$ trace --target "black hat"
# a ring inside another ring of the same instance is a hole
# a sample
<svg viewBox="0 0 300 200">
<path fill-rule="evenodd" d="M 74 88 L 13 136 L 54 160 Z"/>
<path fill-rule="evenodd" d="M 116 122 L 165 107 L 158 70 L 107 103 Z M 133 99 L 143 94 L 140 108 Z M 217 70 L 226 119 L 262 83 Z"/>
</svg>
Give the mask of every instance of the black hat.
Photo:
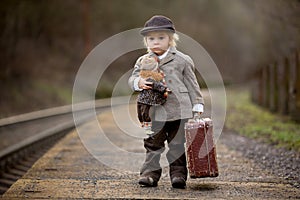
<svg viewBox="0 0 300 200">
<path fill-rule="evenodd" d="M 143 29 L 140 32 L 141 34 L 145 36 L 148 32 L 157 31 L 164 31 L 162 30 L 169 31 L 175 33 L 175 28 L 173 22 L 168 18 L 164 16 L 160 15 L 155 15 L 146 22 Z"/>
</svg>

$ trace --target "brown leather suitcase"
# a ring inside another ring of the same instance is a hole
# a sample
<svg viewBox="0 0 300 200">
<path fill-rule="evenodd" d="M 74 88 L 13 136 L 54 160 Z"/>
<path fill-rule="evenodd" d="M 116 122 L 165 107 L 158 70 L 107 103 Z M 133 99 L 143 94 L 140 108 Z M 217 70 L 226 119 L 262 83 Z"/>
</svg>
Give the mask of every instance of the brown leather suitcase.
<svg viewBox="0 0 300 200">
<path fill-rule="evenodd" d="M 216 153 L 216 149 L 213 136 L 213 126 L 211 118 L 198 119 L 195 116 L 194 119 L 188 121 L 185 125 L 186 149 L 187 159 L 189 174 L 191 178 L 216 177 L 218 176 L 218 169 Z"/>
</svg>

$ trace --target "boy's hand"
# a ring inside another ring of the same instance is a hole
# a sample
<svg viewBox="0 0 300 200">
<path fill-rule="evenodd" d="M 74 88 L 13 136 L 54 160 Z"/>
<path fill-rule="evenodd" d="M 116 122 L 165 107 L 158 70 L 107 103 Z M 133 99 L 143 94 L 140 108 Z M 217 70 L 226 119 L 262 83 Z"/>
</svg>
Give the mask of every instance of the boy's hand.
<svg viewBox="0 0 300 200">
<path fill-rule="evenodd" d="M 197 121 L 198 120 L 202 117 L 199 116 L 203 113 L 201 112 L 193 112 L 193 119 Z"/>
<path fill-rule="evenodd" d="M 142 89 L 152 89 L 152 84 L 154 83 L 145 80 L 144 78 L 140 78 L 139 82 L 138 83 L 139 88 Z"/>
<path fill-rule="evenodd" d="M 171 92 L 173 91 L 168 88 L 166 88 L 166 92 L 172 93 Z"/>
<path fill-rule="evenodd" d="M 193 112 L 194 114 L 198 114 L 199 117 L 203 112 Z"/>
</svg>

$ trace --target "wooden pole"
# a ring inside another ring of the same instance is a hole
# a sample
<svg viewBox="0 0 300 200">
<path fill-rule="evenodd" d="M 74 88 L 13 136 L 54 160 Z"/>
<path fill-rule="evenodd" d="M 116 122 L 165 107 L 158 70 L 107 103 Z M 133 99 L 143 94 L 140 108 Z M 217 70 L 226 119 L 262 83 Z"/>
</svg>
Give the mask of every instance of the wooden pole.
<svg viewBox="0 0 300 200">
<path fill-rule="evenodd" d="M 263 77 L 264 72 L 263 74 L 263 69 L 262 67 L 259 71 L 259 75 L 258 86 L 257 90 L 258 96 L 258 104 L 261 106 L 263 106 L 264 98 L 264 88 L 263 84 L 264 85 L 263 78 L 264 76 Z"/>
<path fill-rule="evenodd" d="M 292 53 L 291 56 L 289 56 L 290 63 L 289 72 L 290 77 L 289 82 L 289 113 L 292 117 L 294 110 L 295 112 L 296 106 L 296 75 L 297 71 L 296 66 L 296 54 L 294 53 Z"/>
<path fill-rule="evenodd" d="M 290 62 L 288 58 L 288 57 L 285 58 L 284 67 L 284 91 L 283 89 L 285 98 L 284 101 L 283 114 L 288 114 L 289 112 L 289 88 L 290 72 L 289 74 L 290 70 Z"/>
<path fill-rule="evenodd" d="M 278 110 L 277 108 L 278 102 L 278 89 L 277 72 L 277 63 L 276 63 L 268 66 L 269 70 L 269 107 L 270 111 L 274 112 Z"/>
<path fill-rule="evenodd" d="M 263 96 L 262 101 L 262 105 L 267 108 L 269 104 L 269 75 L 268 71 L 269 73 L 268 67 L 263 67 L 262 70 L 262 98 Z"/>
<path fill-rule="evenodd" d="M 252 101 L 257 104 L 261 106 L 263 106 L 263 86 L 262 88 L 263 82 L 262 83 L 263 77 L 263 72 L 262 68 L 258 70 L 255 75 L 256 75 L 253 81 L 252 86 Z"/>
<path fill-rule="evenodd" d="M 289 97 L 288 89 L 289 91 L 288 84 L 289 77 L 288 68 L 288 59 L 286 58 L 284 58 L 284 60 L 279 62 L 278 69 L 278 82 L 277 80 L 278 86 L 278 92 L 279 96 L 278 101 L 278 110 L 280 114 L 284 114 L 284 115 L 288 113 L 288 95 Z"/>
<path fill-rule="evenodd" d="M 294 99 L 294 107 L 291 114 L 293 119 L 297 121 L 298 122 L 300 122 L 300 59 L 299 50 L 296 50 L 295 57 L 294 55 L 295 63 L 295 79 L 292 92 Z"/>
</svg>

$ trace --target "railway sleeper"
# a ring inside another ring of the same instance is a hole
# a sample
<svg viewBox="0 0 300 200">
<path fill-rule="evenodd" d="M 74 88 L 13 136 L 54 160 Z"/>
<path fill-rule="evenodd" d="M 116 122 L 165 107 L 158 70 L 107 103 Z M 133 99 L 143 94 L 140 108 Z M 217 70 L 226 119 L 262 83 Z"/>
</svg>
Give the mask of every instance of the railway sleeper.
<svg viewBox="0 0 300 200">
<path fill-rule="evenodd" d="M 1 178 L 0 180 L 0 184 L 3 185 L 8 186 L 8 187 L 12 185 L 15 181 L 7 179 L 5 179 Z"/>
</svg>

